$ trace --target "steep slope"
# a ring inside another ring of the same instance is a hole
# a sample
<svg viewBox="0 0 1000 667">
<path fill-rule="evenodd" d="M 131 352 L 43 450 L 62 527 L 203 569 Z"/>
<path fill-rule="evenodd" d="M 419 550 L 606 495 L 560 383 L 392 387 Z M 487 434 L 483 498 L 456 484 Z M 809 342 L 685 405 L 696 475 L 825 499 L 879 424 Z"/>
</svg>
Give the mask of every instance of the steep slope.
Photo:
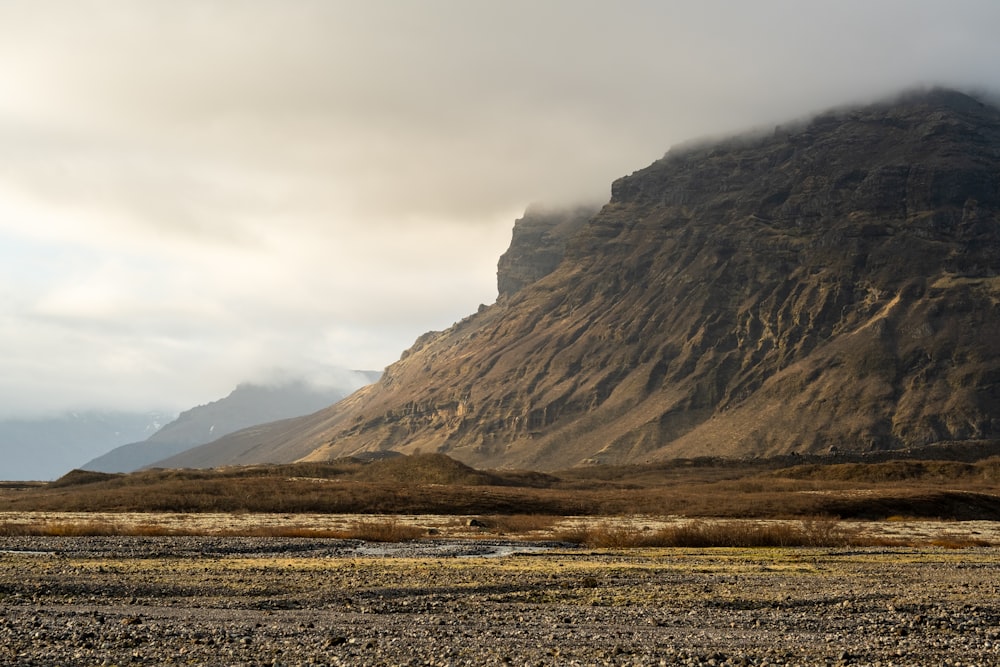
<svg viewBox="0 0 1000 667">
<path fill-rule="evenodd" d="M 120 446 L 84 464 L 81 469 L 105 472 L 128 472 L 147 466 L 228 434 L 254 425 L 308 414 L 329 406 L 344 397 L 359 386 L 378 379 L 379 373 L 344 373 L 342 386 L 317 386 L 301 381 L 293 381 L 271 386 L 266 386 L 249 383 L 239 385 L 226 397 L 186 411 L 145 440 Z"/>
<path fill-rule="evenodd" d="M 510 248 L 499 258 L 497 274 L 498 299 L 503 300 L 554 271 L 563 259 L 568 241 L 598 211 L 598 207 L 580 206 L 569 209 L 546 209 L 535 206 L 529 209 L 522 218 L 515 221 Z"/>
<path fill-rule="evenodd" d="M 627 462 L 690 455 L 752 456 L 784 453 L 909 448 L 943 441 L 994 438 L 1000 426 L 1000 111 L 960 93 L 934 89 L 870 107 L 837 111 L 762 135 L 676 149 L 650 166 L 613 183 L 611 202 L 570 237 L 558 268 L 443 332 L 426 334 L 374 385 L 309 418 L 224 439 L 227 462 L 332 458 L 370 450 L 444 452 L 474 466 L 556 468 L 594 461 Z"/>
</svg>

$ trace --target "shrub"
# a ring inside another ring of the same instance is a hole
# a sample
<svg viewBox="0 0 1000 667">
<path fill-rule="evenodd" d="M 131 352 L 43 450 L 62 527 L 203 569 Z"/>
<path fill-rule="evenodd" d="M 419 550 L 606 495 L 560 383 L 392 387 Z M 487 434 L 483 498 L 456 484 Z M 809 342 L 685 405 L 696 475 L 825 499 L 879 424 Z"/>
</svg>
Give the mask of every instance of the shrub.
<svg viewBox="0 0 1000 667">
<path fill-rule="evenodd" d="M 612 526 L 606 523 L 594 527 L 570 529 L 559 534 L 560 540 L 601 548 L 671 547 L 705 548 L 714 547 L 751 547 L 839 546 L 855 542 L 856 533 L 847 529 L 839 522 L 831 520 L 809 520 L 798 522 L 723 521 L 719 522 L 693 521 L 666 527 L 653 531 L 644 531 L 629 527 Z"/>
<path fill-rule="evenodd" d="M 492 532 L 499 534 L 523 534 L 550 530 L 559 521 L 559 517 L 552 515 L 528 514 L 507 514 L 503 515 L 496 515 L 480 516 L 476 520 Z"/>
<path fill-rule="evenodd" d="M 930 540 L 929 545 L 949 549 L 958 549 L 976 547 L 987 547 L 992 546 L 990 542 L 984 539 L 961 536 L 943 535 L 943 536 Z"/>
<path fill-rule="evenodd" d="M 357 539 L 374 542 L 401 542 L 414 540 L 424 535 L 425 530 L 417 526 L 405 525 L 394 519 L 386 519 L 384 520 L 363 520 L 352 523 L 350 528 L 341 536 L 346 539 Z"/>
</svg>

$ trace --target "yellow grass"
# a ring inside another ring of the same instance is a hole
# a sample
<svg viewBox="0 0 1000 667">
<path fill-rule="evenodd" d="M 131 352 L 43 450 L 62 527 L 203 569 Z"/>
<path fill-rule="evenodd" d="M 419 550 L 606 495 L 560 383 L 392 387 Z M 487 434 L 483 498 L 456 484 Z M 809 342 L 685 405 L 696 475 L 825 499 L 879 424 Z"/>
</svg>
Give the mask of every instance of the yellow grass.
<svg viewBox="0 0 1000 667">
<path fill-rule="evenodd" d="M 934 546 L 952 548 L 1000 545 L 1000 523 L 988 521 L 931 521 L 927 520 L 843 521 L 825 517 L 787 520 L 686 519 L 674 516 L 639 515 L 606 517 L 396 515 L 184 514 L 169 513 L 28 513 L 0 513 L 0 536 L 160 536 L 183 535 L 334 539 L 355 539 L 376 542 L 399 542 L 417 539 L 476 539 L 502 536 L 507 539 L 549 540 L 603 548 L 703 547 L 772 547 L 865 545 L 872 546 Z M 485 528 L 468 525 L 472 520 L 486 524 Z"/>
</svg>

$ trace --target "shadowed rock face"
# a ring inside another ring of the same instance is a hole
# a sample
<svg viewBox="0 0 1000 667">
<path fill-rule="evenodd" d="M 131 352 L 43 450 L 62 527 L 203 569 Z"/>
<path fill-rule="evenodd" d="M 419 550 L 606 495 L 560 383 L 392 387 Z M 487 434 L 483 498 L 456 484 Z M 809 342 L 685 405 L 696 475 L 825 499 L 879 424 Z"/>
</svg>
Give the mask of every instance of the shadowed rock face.
<svg viewBox="0 0 1000 667">
<path fill-rule="evenodd" d="M 597 211 L 597 207 L 583 206 L 567 210 L 529 209 L 522 218 L 515 221 L 510 248 L 498 260 L 498 299 L 503 300 L 555 270 L 564 256 L 567 240 L 583 226 Z"/>
<path fill-rule="evenodd" d="M 663 159 L 613 184 L 611 201 L 569 237 L 559 266 L 531 283 L 529 276 L 500 283 L 503 299 L 445 331 L 425 335 L 375 384 L 290 429 L 230 442 L 229 454 L 267 447 L 269 460 L 324 459 L 370 450 L 440 451 L 473 465 L 550 469 L 590 462 L 639 462 L 662 457 L 707 455 L 738 456 L 908 448 L 944 441 L 994 438 L 1000 426 L 1000 112 L 960 93 L 936 90 L 865 108 L 833 112 L 769 134 L 671 150 Z"/>
</svg>

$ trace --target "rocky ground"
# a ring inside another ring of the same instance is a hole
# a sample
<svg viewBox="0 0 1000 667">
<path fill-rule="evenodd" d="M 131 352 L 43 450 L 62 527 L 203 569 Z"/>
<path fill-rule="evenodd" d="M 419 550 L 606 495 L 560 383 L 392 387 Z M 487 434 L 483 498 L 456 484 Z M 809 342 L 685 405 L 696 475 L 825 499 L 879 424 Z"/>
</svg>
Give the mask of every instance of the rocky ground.
<svg viewBox="0 0 1000 667">
<path fill-rule="evenodd" d="M 0 664 L 19 665 L 662 665 L 1000 665 L 1000 552 L 996 549 L 738 549 L 597 551 L 556 545 L 447 540 L 388 546 L 320 539 L 136 537 L 0 538 Z"/>
</svg>

